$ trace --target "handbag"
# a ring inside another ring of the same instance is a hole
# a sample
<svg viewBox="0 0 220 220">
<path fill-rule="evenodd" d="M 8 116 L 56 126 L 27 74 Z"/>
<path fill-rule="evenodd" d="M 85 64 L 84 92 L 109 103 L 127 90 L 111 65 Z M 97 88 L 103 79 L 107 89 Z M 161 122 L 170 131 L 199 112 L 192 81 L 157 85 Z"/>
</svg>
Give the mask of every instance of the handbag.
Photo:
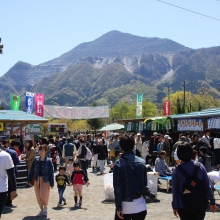
<svg viewBox="0 0 220 220">
<path fill-rule="evenodd" d="M 131 163 L 126 157 L 122 156 L 120 157 L 125 160 L 129 165 L 131 168 L 133 172 L 137 177 L 138 181 L 140 182 L 141 186 L 140 193 L 139 191 L 140 195 L 142 195 L 146 200 L 146 196 L 148 196 L 151 200 L 155 199 L 156 195 L 155 197 L 155 194 L 151 193 L 151 192 L 147 186 L 143 186 L 143 184 L 138 175 L 136 172 L 135 168 L 133 167 Z"/>
<path fill-rule="evenodd" d="M 35 170 L 36 162 L 36 158 L 35 160 L 34 173 L 30 182 L 31 185 L 34 186 L 35 178 Z"/>
</svg>

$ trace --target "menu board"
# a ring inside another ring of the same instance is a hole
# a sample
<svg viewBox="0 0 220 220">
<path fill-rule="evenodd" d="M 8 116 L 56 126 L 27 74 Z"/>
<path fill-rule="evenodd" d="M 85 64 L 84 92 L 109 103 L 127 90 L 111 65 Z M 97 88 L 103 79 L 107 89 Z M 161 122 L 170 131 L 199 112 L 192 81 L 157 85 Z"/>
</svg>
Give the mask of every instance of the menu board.
<svg viewBox="0 0 220 220">
<path fill-rule="evenodd" d="M 178 131 L 203 131 L 203 119 L 179 119 L 178 121 L 178 125 L 177 127 Z"/>
<path fill-rule="evenodd" d="M 211 129 L 220 129 L 220 117 L 215 117 L 217 118 L 209 118 L 208 121 L 208 128 Z"/>
</svg>

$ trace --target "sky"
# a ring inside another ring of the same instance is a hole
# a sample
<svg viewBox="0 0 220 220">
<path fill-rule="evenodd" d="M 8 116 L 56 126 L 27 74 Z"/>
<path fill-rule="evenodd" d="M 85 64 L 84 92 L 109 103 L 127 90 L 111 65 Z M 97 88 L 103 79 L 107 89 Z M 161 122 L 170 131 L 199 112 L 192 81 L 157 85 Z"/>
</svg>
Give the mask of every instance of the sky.
<svg viewBox="0 0 220 220">
<path fill-rule="evenodd" d="M 4 46 L 4 50 L 2 55 L 0 55 L 0 76 L 6 73 L 13 65 L 19 61 L 27 62 L 33 65 L 37 65 L 55 58 L 72 49 L 80 43 L 92 41 L 104 34 L 110 31 L 115 30 L 140 36 L 166 38 L 173 40 L 186 46 L 194 49 L 206 47 L 220 46 L 220 21 L 214 20 L 179 9 L 155 0 L 65 0 L 7 0 L 0 3 L 1 12 L 0 15 L 0 37 Z M 220 0 L 163 0 L 169 3 L 219 19 L 220 19 Z"/>
</svg>

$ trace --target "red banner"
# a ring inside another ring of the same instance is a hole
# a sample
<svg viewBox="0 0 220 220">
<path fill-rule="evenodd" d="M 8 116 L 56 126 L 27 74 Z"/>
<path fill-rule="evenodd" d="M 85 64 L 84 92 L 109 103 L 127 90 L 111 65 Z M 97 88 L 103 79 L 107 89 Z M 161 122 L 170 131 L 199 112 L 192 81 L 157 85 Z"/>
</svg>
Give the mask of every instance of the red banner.
<svg viewBox="0 0 220 220">
<path fill-rule="evenodd" d="M 170 114 L 170 101 L 165 101 L 164 104 L 164 116 L 169 116 Z"/>
<path fill-rule="evenodd" d="M 37 116 L 44 117 L 44 94 L 35 94 L 35 113 Z"/>
</svg>

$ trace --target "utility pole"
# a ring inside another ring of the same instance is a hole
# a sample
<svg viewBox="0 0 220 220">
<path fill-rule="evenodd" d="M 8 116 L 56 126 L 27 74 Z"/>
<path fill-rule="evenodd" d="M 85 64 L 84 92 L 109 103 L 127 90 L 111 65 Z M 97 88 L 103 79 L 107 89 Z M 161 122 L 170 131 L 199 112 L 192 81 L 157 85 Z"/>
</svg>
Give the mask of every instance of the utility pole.
<svg viewBox="0 0 220 220">
<path fill-rule="evenodd" d="M 186 104 L 186 80 L 184 80 L 184 85 L 183 83 L 184 91 L 184 112 L 185 114 Z"/>
<path fill-rule="evenodd" d="M 170 103 L 170 86 L 168 86 L 168 100 Z"/>
</svg>

